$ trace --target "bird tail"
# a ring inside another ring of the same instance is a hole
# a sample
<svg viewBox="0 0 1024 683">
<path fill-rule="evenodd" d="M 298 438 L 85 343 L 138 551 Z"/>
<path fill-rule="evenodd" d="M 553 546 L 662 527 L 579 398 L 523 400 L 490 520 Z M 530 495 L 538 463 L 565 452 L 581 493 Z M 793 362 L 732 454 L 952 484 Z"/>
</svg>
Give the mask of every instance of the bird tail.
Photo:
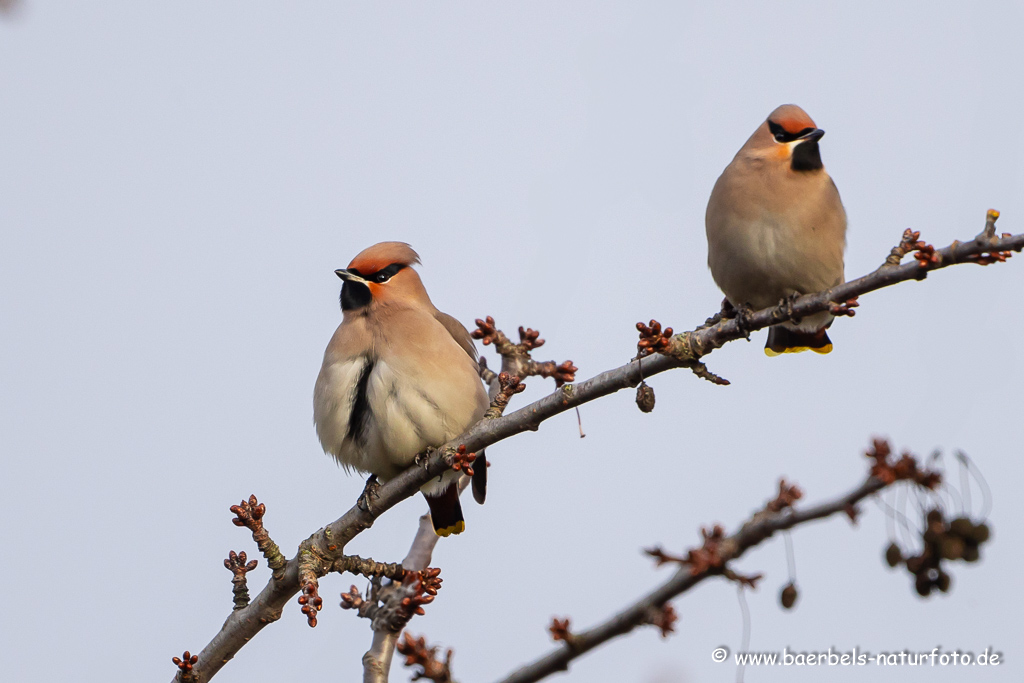
<svg viewBox="0 0 1024 683">
<path fill-rule="evenodd" d="M 472 488 L 474 498 L 478 504 L 484 504 L 486 496 L 487 474 L 487 463 L 485 454 L 482 450 L 476 458 L 473 465 Z"/>
<path fill-rule="evenodd" d="M 465 523 L 459 497 L 459 487 L 456 482 L 440 493 L 432 495 L 424 494 L 430 510 L 432 522 L 435 532 L 439 536 L 446 537 L 452 534 L 461 534 L 465 529 Z"/>
<path fill-rule="evenodd" d="M 776 325 L 769 329 L 765 350 L 765 354 L 772 357 L 787 353 L 796 353 L 810 350 L 820 354 L 826 354 L 832 351 L 832 344 L 824 327 L 815 332 L 803 332 Z"/>
</svg>

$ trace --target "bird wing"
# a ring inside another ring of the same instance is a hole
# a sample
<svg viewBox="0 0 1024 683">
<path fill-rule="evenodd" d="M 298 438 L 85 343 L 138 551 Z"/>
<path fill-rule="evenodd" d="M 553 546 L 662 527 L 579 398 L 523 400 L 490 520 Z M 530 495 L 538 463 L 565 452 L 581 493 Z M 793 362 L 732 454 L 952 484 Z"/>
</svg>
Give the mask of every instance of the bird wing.
<svg viewBox="0 0 1024 683">
<path fill-rule="evenodd" d="M 445 328 L 456 342 L 462 347 L 474 362 L 477 362 L 478 353 L 472 338 L 467 330 L 458 320 L 451 316 L 440 311 L 435 311 L 434 316 Z"/>
</svg>

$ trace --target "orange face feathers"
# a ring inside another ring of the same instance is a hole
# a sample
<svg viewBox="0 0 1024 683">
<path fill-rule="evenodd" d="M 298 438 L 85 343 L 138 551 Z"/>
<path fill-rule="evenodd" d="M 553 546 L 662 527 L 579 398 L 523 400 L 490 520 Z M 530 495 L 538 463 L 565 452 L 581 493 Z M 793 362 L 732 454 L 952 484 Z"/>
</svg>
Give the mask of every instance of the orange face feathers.
<svg viewBox="0 0 1024 683">
<path fill-rule="evenodd" d="M 356 256 L 350 263 L 348 268 L 366 275 L 380 271 L 393 264 L 399 264 L 405 266 L 421 263 L 418 254 L 405 242 L 382 242 L 365 249 Z"/>
<path fill-rule="evenodd" d="M 430 305 L 429 298 L 417 273 L 411 266 L 420 262 L 418 255 L 408 244 L 401 242 L 382 242 L 368 248 L 358 254 L 350 263 L 348 268 L 335 271 L 344 282 L 341 293 L 341 306 L 343 311 L 364 310 L 373 303 L 390 304 L 415 301 L 422 305 Z"/>
</svg>

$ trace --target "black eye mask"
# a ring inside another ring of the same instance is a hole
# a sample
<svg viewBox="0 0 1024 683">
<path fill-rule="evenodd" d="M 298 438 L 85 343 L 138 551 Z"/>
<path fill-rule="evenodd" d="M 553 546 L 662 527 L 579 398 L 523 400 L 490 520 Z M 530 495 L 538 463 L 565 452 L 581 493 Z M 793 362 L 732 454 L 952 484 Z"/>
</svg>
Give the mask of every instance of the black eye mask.
<svg viewBox="0 0 1024 683">
<path fill-rule="evenodd" d="M 372 296 L 368 287 L 361 282 L 345 281 L 342 287 L 340 298 L 342 311 L 353 310 L 365 307 L 371 302 Z M 350 273 L 370 282 L 381 284 L 386 283 L 398 272 L 408 266 L 398 263 L 394 263 L 374 273 L 364 275 L 356 269 L 348 269 Z"/>
<path fill-rule="evenodd" d="M 813 127 L 807 127 L 796 133 L 791 133 L 787 131 L 780 125 L 770 120 L 768 122 L 769 129 L 775 140 L 781 143 L 786 143 L 795 141 L 815 130 Z"/>
</svg>

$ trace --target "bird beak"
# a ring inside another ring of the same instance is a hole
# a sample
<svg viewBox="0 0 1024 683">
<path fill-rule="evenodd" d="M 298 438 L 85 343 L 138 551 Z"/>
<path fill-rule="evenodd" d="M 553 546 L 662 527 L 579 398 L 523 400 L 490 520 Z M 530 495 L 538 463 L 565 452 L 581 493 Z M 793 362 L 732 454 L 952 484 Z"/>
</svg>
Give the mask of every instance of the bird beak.
<svg viewBox="0 0 1024 683">
<path fill-rule="evenodd" d="M 816 128 L 810 132 L 798 139 L 804 141 L 816 141 L 823 137 L 826 131 Z"/>
<path fill-rule="evenodd" d="M 359 283 L 368 284 L 368 281 L 346 269 L 339 269 L 334 272 L 338 277 L 346 281 L 357 282 Z"/>
</svg>

